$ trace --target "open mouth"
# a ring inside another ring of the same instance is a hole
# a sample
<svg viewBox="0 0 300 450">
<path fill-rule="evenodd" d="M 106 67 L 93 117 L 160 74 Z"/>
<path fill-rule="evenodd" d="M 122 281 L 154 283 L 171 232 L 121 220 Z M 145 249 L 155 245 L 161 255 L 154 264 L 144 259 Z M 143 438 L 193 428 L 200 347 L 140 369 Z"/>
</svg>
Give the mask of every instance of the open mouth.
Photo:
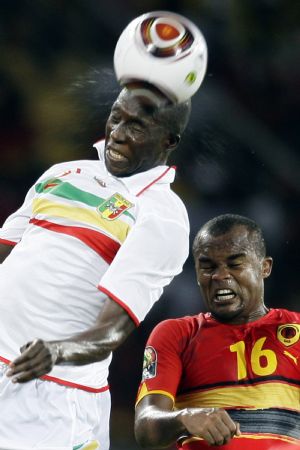
<svg viewBox="0 0 300 450">
<path fill-rule="evenodd" d="M 111 161 L 116 162 L 127 162 L 128 160 L 128 158 L 124 155 L 116 150 L 111 148 L 108 148 L 107 151 L 107 156 Z"/>
<path fill-rule="evenodd" d="M 235 298 L 236 297 L 236 293 L 230 289 L 220 289 L 216 291 L 214 299 L 217 303 L 225 303 L 229 302 Z"/>
</svg>

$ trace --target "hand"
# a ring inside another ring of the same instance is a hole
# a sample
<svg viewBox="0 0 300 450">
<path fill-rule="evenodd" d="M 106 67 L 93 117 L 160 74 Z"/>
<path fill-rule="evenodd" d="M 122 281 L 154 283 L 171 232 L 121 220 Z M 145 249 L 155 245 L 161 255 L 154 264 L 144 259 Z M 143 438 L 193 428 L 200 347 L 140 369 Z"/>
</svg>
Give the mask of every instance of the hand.
<svg viewBox="0 0 300 450">
<path fill-rule="evenodd" d="M 59 349 L 58 344 L 44 341 L 40 339 L 35 339 L 35 340 L 26 344 L 20 350 L 22 354 L 9 364 L 9 369 L 7 372 L 7 376 L 12 378 L 12 383 L 23 383 L 40 377 L 51 371 L 57 360 L 59 355 Z"/>
<path fill-rule="evenodd" d="M 214 408 L 187 408 L 185 413 L 182 417 L 182 421 L 188 431 L 191 435 L 203 438 L 209 445 L 221 446 L 226 444 L 231 440 L 234 435 L 240 435 L 240 428 L 238 423 L 233 421 L 224 409 Z"/>
</svg>

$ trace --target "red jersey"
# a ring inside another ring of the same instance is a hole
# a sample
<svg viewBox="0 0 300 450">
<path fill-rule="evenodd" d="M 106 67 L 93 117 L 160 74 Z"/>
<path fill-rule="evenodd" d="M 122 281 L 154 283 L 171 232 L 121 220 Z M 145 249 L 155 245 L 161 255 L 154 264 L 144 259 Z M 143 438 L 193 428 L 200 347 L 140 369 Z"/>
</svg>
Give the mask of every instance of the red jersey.
<svg viewBox="0 0 300 450">
<path fill-rule="evenodd" d="M 156 326 L 149 338 L 145 352 L 143 372 L 143 379 L 140 386 L 137 403 L 146 395 L 158 393 L 168 396 L 173 399 L 175 409 L 190 407 L 214 407 L 225 408 L 234 421 L 239 422 L 242 434 L 233 438 L 230 443 L 220 447 L 225 450 L 257 450 L 279 450 L 300 448 L 300 313 L 279 309 L 272 309 L 268 314 L 258 320 L 242 325 L 229 325 L 218 322 L 208 313 L 195 316 L 167 320 Z M 179 447 L 185 450 L 209 448 L 203 439 L 190 437 L 183 441 Z"/>
</svg>

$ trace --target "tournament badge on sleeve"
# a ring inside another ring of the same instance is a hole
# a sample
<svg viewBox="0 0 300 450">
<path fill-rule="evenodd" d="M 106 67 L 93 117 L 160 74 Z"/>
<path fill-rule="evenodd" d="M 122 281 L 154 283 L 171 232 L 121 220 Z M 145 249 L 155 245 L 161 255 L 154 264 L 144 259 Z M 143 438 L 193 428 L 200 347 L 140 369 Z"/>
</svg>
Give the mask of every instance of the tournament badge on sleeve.
<svg viewBox="0 0 300 450">
<path fill-rule="evenodd" d="M 123 213 L 134 205 L 134 204 L 125 199 L 121 194 L 117 193 L 114 193 L 110 198 L 106 199 L 103 203 L 99 205 L 98 210 L 103 218 L 109 220 L 114 220 L 120 216 Z"/>
<path fill-rule="evenodd" d="M 157 355 L 156 351 L 153 347 L 149 346 L 145 348 L 143 363 L 143 371 L 142 380 L 153 378 L 156 376 L 157 362 Z"/>
</svg>

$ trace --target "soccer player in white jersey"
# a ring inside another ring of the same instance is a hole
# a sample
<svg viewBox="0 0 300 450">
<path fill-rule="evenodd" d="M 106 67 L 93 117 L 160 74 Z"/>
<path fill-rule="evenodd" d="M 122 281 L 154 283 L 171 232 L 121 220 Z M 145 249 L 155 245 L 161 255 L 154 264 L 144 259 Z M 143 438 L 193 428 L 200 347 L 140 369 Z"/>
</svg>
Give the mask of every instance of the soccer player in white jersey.
<svg viewBox="0 0 300 450">
<path fill-rule="evenodd" d="M 0 250 L 2 263 L 0 267 L 0 449 L 29 450 L 58 450 L 109 449 L 110 394 L 107 379 L 112 352 L 119 346 L 143 319 L 176 274 L 180 273 L 188 254 L 189 238 L 189 225 L 185 206 L 169 186 L 175 175 L 175 168 L 166 165 L 170 153 L 177 147 L 190 115 L 190 101 L 174 106 L 156 89 L 147 85 L 135 84 L 123 89 L 113 105 L 107 122 L 105 141 L 95 143 L 100 160 L 65 162 L 52 167 L 43 174 L 29 191 L 22 206 L 7 219 L 0 230 Z"/>
</svg>

